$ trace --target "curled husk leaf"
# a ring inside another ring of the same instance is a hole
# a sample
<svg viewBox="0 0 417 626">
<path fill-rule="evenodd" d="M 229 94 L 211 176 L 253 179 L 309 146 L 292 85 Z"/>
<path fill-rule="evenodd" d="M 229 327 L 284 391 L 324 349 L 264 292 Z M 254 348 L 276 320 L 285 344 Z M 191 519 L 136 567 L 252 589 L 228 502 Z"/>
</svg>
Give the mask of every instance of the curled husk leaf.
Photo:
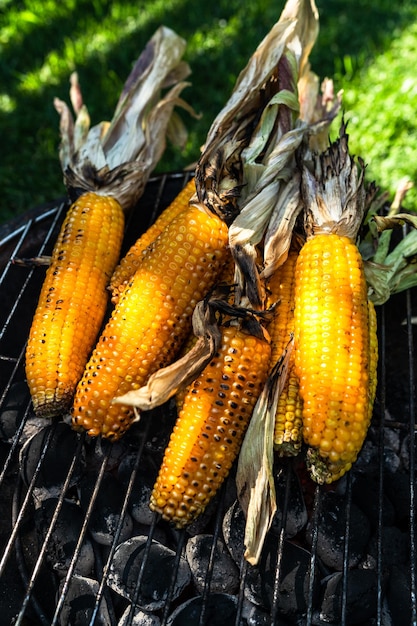
<svg viewBox="0 0 417 626">
<path fill-rule="evenodd" d="M 239 198 L 243 184 L 250 185 L 243 175 L 243 167 L 248 158 L 241 153 L 254 138 L 254 131 L 258 124 L 259 115 L 263 112 L 267 104 L 272 102 L 275 95 L 282 90 L 282 85 L 279 81 L 280 71 L 279 67 L 285 51 L 289 48 L 300 64 L 304 63 L 317 36 L 318 28 L 317 9 L 313 0 L 288 0 L 279 19 L 259 45 L 238 77 L 235 86 L 229 99 L 211 125 L 203 151 L 196 168 L 196 184 L 198 200 L 219 213 L 219 209 L 230 223 L 240 212 Z M 275 112 L 271 114 L 265 113 L 274 125 Z M 270 134 L 270 127 L 266 132 Z"/>
<path fill-rule="evenodd" d="M 246 518 L 244 543 L 245 547 L 245 558 L 252 565 L 256 565 L 260 558 L 265 537 L 268 531 L 277 508 L 273 471 L 273 441 L 276 411 L 279 397 L 286 381 L 289 360 L 293 347 L 293 338 L 291 338 L 283 354 L 273 369 L 257 401 L 240 451 L 236 479 L 237 490 L 239 502 Z"/>
<path fill-rule="evenodd" d="M 154 34 L 137 60 L 123 88 L 111 122 L 103 122 L 91 127 L 89 114 L 83 99 L 77 73 L 71 75 L 70 99 L 76 116 L 75 121 L 67 103 L 55 97 L 54 105 L 60 116 L 60 132 L 61 136 L 60 159 L 66 185 L 72 200 L 85 191 L 92 191 L 116 197 L 124 209 L 133 206 L 141 195 L 152 171 L 162 156 L 175 107 L 181 107 L 193 114 L 192 108 L 180 98 L 181 91 L 189 84 L 183 80 L 191 73 L 189 67 L 182 59 L 186 46 L 185 41 L 169 28 L 161 26 Z M 178 125 L 178 118 L 174 118 L 180 140 L 184 141 L 184 127 Z M 168 91 L 161 95 L 163 89 Z"/>
<path fill-rule="evenodd" d="M 311 146 L 321 145 L 323 138 L 340 107 L 340 94 L 334 96 L 331 81 L 323 82 L 322 87 L 327 92 L 319 98 L 319 85 L 308 64 L 308 54 L 316 38 L 316 9 L 306 2 L 298 6 L 300 13 L 293 16 L 297 26 L 285 43 L 277 68 L 276 82 L 277 90 L 263 110 L 256 129 L 247 148 L 242 153 L 245 187 L 239 200 L 239 213 L 229 228 L 229 239 L 232 253 L 238 265 L 250 263 L 243 258 L 254 259 L 253 248 L 263 241 L 265 253 L 263 261 L 263 276 L 268 276 L 286 259 L 293 226 L 302 208 L 297 187 L 297 174 L 296 154 L 302 143 Z M 252 307 L 262 307 L 262 298 L 252 277 L 256 275 L 256 269 L 252 263 L 251 273 L 246 277 L 246 284 L 241 286 Z"/>
</svg>

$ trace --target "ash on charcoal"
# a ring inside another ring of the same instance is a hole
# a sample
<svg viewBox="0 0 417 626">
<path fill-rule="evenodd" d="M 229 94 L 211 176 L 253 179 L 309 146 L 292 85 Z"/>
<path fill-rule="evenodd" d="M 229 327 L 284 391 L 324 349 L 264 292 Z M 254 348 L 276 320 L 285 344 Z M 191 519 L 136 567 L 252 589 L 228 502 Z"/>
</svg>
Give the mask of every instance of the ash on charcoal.
<svg viewBox="0 0 417 626">
<path fill-rule="evenodd" d="M 61 422 L 44 428 L 29 439 L 22 448 L 20 454 L 20 470 L 22 478 L 27 487 L 31 481 L 40 457 L 44 454 L 34 493 L 35 499 L 39 501 L 53 497 L 58 497 L 61 492 L 78 445 L 79 436 L 65 423 Z M 85 465 L 85 458 L 82 454 L 73 473 L 70 486 L 74 486 L 79 480 Z M 47 438 L 52 429 L 52 437 L 45 451 Z"/>
<path fill-rule="evenodd" d="M 128 606 L 118 622 L 118 626 L 160 626 L 161 622 L 160 618 L 155 614 L 144 611 L 140 608 L 135 607 L 132 620 L 130 614 L 131 608 L 132 607 Z"/>
<path fill-rule="evenodd" d="M 218 539 L 215 546 L 214 555 L 214 563 L 210 585 L 210 589 L 212 593 L 221 592 L 232 594 L 238 590 L 239 586 L 239 571 L 235 563 L 228 552 L 225 545 L 222 540 Z M 192 573 L 193 581 L 197 591 L 201 594 L 204 590 L 213 542 L 213 536 L 208 534 L 200 534 L 189 539 L 186 546 L 186 557 Z"/>
<path fill-rule="evenodd" d="M 277 511 L 274 517 L 271 527 L 271 531 L 279 534 L 283 523 L 285 527 L 285 534 L 288 539 L 294 537 L 304 528 L 307 523 L 308 516 L 299 478 L 290 464 L 286 467 L 278 469 L 275 478 L 275 482 L 277 501 Z M 290 481 L 289 488 L 289 496 L 287 500 L 287 510 L 286 519 L 283 521 L 283 513 L 286 495 L 287 479 Z"/>
<path fill-rule="evenodd" d="M 122 507 L 125 494 L 122 486 L 116 477 L 112 474 L 108 473 L 104 473 L 89 522 L 88 526 L 92 536 L 97 542 L 103 545 L 111 545 L 115 536 L 120 519 L 120 514 Z M 87 472 L 80 482 L 79 487 L 79 492 L 81 508 L 86 512 L 91 500 L 92 495 L 97 481 L 97 476 L 95 472 Z M 132 532 L 133 526 L 133 522 L 130 515 L 127 511 L 123 520 L 119 538 L 119 542 L 124 541 Z"/>
<path fill-rule="evenodd" d="M 4 401 L 0 415 L 0 439 L 6 442 L 12 442 L 20 425 L 24 419 L 26 408 L 30 399 L 30 393 L 27 385 L 25 381 L 20 381 L 13 384 L 9 390 Z"/>
<path fill-rule="evenodd" d="M 411 616 L 411 602 L 410 573 L 408 568 L 394 565 L 391 569 L 388 581 L 386 594 L 389 613 L 392 621 L 392 626 L 404 626 L 412 623 Z"/>
<path fill-rule="evenodd" d="M 155 541 L 152 541 L 140 587 L 137 605 L 148 611 L 156 611 L 164 606 L 168 591 L 174 572 L 175 552 Z M 133 602 L 137 582 L 147 542 L 147 536 L 136 536 L 120 544 L 116 549 L 110 567 L 108 582 L 109 587 L 115 592 Z M 173 599 L 176 599 L 191 582 L 191 574 L 189 566 L 185 558 L 181 556 L 178 571 L 176 578 Z"/>
<path fill-rule="evenodd" d="M 342 570 L 343 566 L 346 525 L 346 497 L 333 492 L 322 493 L 318 525 L 317 554 L 324 564 L 335 570 Z M 350 568 L 357 565 L 363 557 L 370 537 L 370 523 L 365 514 L 352 502 L 350 508 L 349 548 L 348 564 Z M 314 520 L 311 520 L 307 526 L 306 537 L 307 542 L 311 547 Z"/>
<path fill-rule="evenodd" d="M 97 594 L 99 590 L 99 584 L 97 580 L 86 577 L 80 576 L 76 574 L 70 578 L 68 590 L 60 617 L 60 622 L 61 626 L 84 626 L 90 622 L 95 604 Z M 98 626 L 108 626 L 112 623 L 110 617 L 107 605 L 103 597 L 97 619 L 94 623 Z M 60 587 L 59 595 L 62 595 L 64 580 Z"/>
<path fill-rule="evenodd" d="M 375 570 L 365 570 L 355 569 L 349 571 L 347 575 L 346 620 L 346 625 L 352 625 L 368 623 L 376 614 L 377 608 L 377 574 Z M 335 624 L 340 624 L 342 617 L 342 596 L 343 576 L 341 572 L 337 572 L 332 574 L 324 581 L 325 585 L 324 589 L 323 600 L 321 606 L 320 617 L 323 621 Z"/>
<path fill-rule="evenodd" d="M 229 626 L 235 623 L 237 608 L 237 599 L 235 596 L 222 593 L 216 593 L 208 596 L 205 608 L 205 624 L 212 626 Z M 202 607 L 202 597 L 198 596 L 189 600 L 177 607 L 168 619 L 167 626 L 199 626 Z"/>
<path fill-rule="evenodd" d="M 80 507 L 74 501 L 64 500 L 58 517 L 47 546 L 46 560 L 50 567 L 61 577 L 66 575 L 83 525 L 84 515 Z M 52 498 L 42 502 L 35 514 L 35 523 L 39 539 L 39 548 L 43 544 L 59 499 Z M 79 557 L 75 565 L 75 573 L 84 576 L 88 576 L 92 574 L 94 563 L 94 552 L 90 539 L 86 537 L 82 545 Z"/>
<path fill-rule="evenodd" d="M 156 472 L 155 474 L 148 471 L 149 464 L 145 461 L 141 466 L 141 471 L 136 474 L 129 503 L 129 509 L 133 519 L 140 524 L 151 525 L 154 517 L 154 514 L 149 507 L 150 497 L 156 477 Z M 137 453 L 131 453 L 123 458 L 118 469 L 118 477 L 122 485 L 127 489 L 136 460 Z"/>
</svg>

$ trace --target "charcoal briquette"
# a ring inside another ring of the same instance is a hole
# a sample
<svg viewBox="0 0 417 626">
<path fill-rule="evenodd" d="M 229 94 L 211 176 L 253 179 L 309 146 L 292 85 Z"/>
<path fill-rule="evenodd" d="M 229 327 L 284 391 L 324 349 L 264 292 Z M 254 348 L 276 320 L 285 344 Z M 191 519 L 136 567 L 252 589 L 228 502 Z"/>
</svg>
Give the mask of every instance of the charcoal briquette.
<svg viewBox="0 0 417 626">
<path fill-rule="evenodd" d="M 133 618 L 131 615 L 131 606 L 129 605 L 124 612 L 119 621 L 117 626 L 160 626 L 161 622 L 159 616 L 153 613 L 147 612 L 136 606 L 133 610 Z"/>
<path fill-rule="evenodd" d="M 235 563 L 240 567 L 241 560 L 245 549 L 244 545 L 245 525 L 246 524 L 244 514 L 237 499 L 227 510 L 223 518 L 222 527 L 223 536 L 227 547 Z"/>
<path fill-rule="evenodd" d="M 239 572 L 238 568 L 227 550 L 223 541 L 218 538 L 214 550 L 214 564 L 210 584 L 211 593 L 220 592 L 231 594 L 237 592 L 239 585 Z M 186 545 L 186 557 L 191 570 L 195 587 L 198 592 L 202 593 L 204 589 L 207 576 L 214 537 L 208 534 L 201 534 L 190 538 Z"/>
<path fill-rule="evenodd" d="M 409 539 L 408 534 L 397 527 L 393 526 L 384 526 L 381 531 L 382 535 L 381 540 L 381 553 L 382 561 L 381 566 L 383 570 L 387 569 L 394 565 L 404 565 L 409 563 L 410 553 Z M 377 564 L 379 535 L 376 531 L 371 538 L 368 547 L 368 552 L 367 559 L 371 558 L 375 564 Z"/>
<path fill-rule="evenodd" d="M 206 604 L 204 608 L 205 622 L 211 626 L 230 626 L 235 623 L 237 610 L 237 600 L 236 596 L 222 593 L 215 593 L 208 596 Z M 199 626 L 203 600 L 202 596 L 197 596 L 185 602 L 176 608 L 167 620 L 167 626 Z"/>
<path fill-rule="evenodd" d="M 136 474 L 135 479 L 133 483 L 131 495 L 129 502 L 129 509 L 133 519 L 140 524 L 151 525 L 155 514 L 150 510 L 149 506 L 150 498 L 155 480 L 156 475 L 148 471 L 149 463 L 144 463 L 141 466 L 141 471 Z M 136 460 L 136 454 L 129 454 L 123 458 L 118 469 L 118 477 L 122 485 L 127 489 Z"/>
<path fill-rule="evenodd" d="M 80 507 L 74 501 L 64 500 L 47 545 L 46 560 L 50 567 L 61 577 L 66 575 L 72 559 L 83 524 L 84 515 Z M 35 514 L 35 523 L 41 547 L 49 530 L 59 499 L 52 498 L 42 502 Z M 88 576 L 92 574 L 94 563 L 94 552 L 90 539 L 86 536 L 81 547 L 80 553 L 76 563 L 74 572 L 83 576 Z"/>
<path fill-rule="evenodd" d="M 20 454 L 20 472 L 25 485 L 29 485 L 35 473 L 36 467 L 41 456 L 44 454 L 40 471 L 38 475 L 34 495 L 37 501 L 60 495 L 78 445 L 79 437 L 67 424 L 61 422 L 51 426 L 47 426 L 39 431 L 28 440 L 22 448 Z M 82 449 L 69 485 L 73 486 L 77 484 L 85 467 L 85 458 Z M 51 440 L 47 439 L 51 433 Z"/>
<path fill-rule="evenodd" d="M 275 480 L 277 503 L 277 510 L 274 516 L 271 527 L 271 531 L 279 534 L 283 524 L 285 529 L 285 537 L 290 538 L 294 537 L 301 532 L 307 523 L 307 511 L 301 487 L 300 481 L 292 466 L 288 465 L 287 467 L 280 467 L 276 473 Z M 286 517 L 284 521 L 283 517 L 283 513 L 286 509 Z M 287 479 L 289 482 L 289 488 L 287 492 Z M 287 496 L 287 502 L 284 501 Z"/>
<path fill-rule="evenodd" d="M 30 399 L 30 394 L 26 381 L 20 381 L 13 384 L 10 388 L 3 403 L 0 415 L 0 439 L 7 442 L 11 442 L 15 436 L 17 431 L 25 416 L 27 406 Z"/>
<path fill-rule="evenodd" d="M 270 611 L 274 601 L 281 615 L 290 618 L 304 614 L 307 609 L 309 601 L 309 592 L 311 565 L 311 553 L 299 545 L 289 540 L 284 540 L 281 549 L 276 538 L 268 534 L 265 542 L 261 557 L 257 566 L 248 568 L 246 598 Z M 319 577 L 316 570 L 314 570 L 313 591 L 313 601 L 317 594 L 319 582 Z M 278 552 L 282 549 L 279 572 L 277 571 L 278 563 Z M 276 589 L 276 579 L 278 575 L 278 586 Z"/>
<path fill-rule="evenodd" d="M 391 626 L 404 626 L 412 623 L 411 608 L 411 601 L 410 572 L 408 568 L 404 566 L 398 566 L 394 565 L 390 570 L 386 593 L 388 608 L 392 623 Z"/>
<path fill-rule="evenodd" d="M 118 480 L 113 474 L 105 472 L 98 491 L 88 526 L 92 536 L 97 542 L 103 545 L 111 545 L 114 539 L 120 520 L 124 497 L 124 489 Z M 87 472 L 80 482 L 79 491 L 81 508 L 86 512 L 89 506 L 97 480 L 97 476 L 95 472 Z M 119 537 L 119 542 L 125 540 L 132 533 L 133 523 L 130 513 L 126 512 L 122 524 Z"/>
<path fill-rule="evenodd" d="M 352 485 L 352 500 L 366 515 L 370 523 L 372 528 L 377 528 L 379 521 L 379 512 L 381 505 L 380 501 L 379 482 L 379 477 L 378 473 L 361 474 L 356 475 Z M 383 524 L 388 526 L 394 524 L 395 520 L 395 509 L 390 499 L 386 493 L 382 493 L 382 520 Z"/>
<path fill-rule="evenodd" d="M 155 541 L 152 542 L 140 586 L 137 604 L 147 611 L 156 611 L 164 606 L 170 584 L 174 574 L 175 552 Z M 138 577 L 143 560 L 147 541 L 147 536 L 135 536 L 117 546 L 110 567 L 108 584 L 112 590 L 131 601 L 134 599 Z M 189 566 L 185 558 L 181 556 L 178 572 L 175 578 L 174 599 L 178 597 L 191 582 L 191 574 Z"/>
<path fill-rule="evenodd" d="M 376 615 L 377 607 L 377 574 L 375 570 L 351 569 L 347 574 L 346 599 L 346 611 L 345 620 L 347 625 L 366 624 Z M 340 624 L 342 619 L 342 613 L 343 575 L 340 571 L 330 575 L 325 581 L 325 585 L 320 614 L 321 620 L 335 624 Z"/>
<path fill-rule="evenodd" d="M 317 554 L 323 563 L 332 569 L 341 571 L 343 567 L 346 530 L 346 497 L 330 491 L 322 493 L 318 520 L 311 520 L 307 527 L 306 536 L 307 543 L 311 546 L 314 525 L 318 523 L 317 534 Z M 361 509 L 352 502 L 350 509 L 349 532 L 349 548 L 348 562 L 349 568 L 357 565 L 363 557 L 370 537 L 370 524 L 368 519 Z"/>
<path fill-rule="evenodd" d="M 83 577 L 76 574 L 70 578 L 68 589 L 60 616 L 60 622 L 61 626 L 84 626 L 90 623 L 99 589 L 99 581 L 88 577 Z M 103 597 L 97 618 L 94 625 L 101 626 L 107 626 L 112 623 L 110 617 L 107 605 Z M 62 593 L 64 581 L 60 585 L 59 596 Z"/>
</svg>

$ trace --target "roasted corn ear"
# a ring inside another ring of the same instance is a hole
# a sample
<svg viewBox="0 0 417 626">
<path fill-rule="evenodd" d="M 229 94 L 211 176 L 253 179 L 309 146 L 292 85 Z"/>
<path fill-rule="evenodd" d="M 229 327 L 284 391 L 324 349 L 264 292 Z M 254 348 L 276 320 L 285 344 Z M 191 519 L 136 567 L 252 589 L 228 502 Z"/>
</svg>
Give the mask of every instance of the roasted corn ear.
<svg viewBox="0 0 417 626">
<path fill-rule="evenodd" d="M 213 358 L 189 388 L 172 434 L 152 493 L 150 507 L 180 528 L 192 522 L 205 508 L 225 479 L 237 455 L 254 406 L 267 375 L 270 357 L 270 343 L 265 337 L 252 335 L 235 325 L 222 327 L 222 339 L 220 348 Z"/>
<path fill-rule="evenodd" d="M 113 440 L 118 439 L 134 420 L 134 412 L 131 406 L 112 403 L 113 398 L 143 386 L 152 373 L 168 364 L 174 357 L 190 331 L 192 315 L 196 303 L 205 297 L 216 281 L 223 267 L 227 254 L 228 229 L 226 223 L 216 215 L 206 211 L 200 205 L 193 206 L 172 220 L 152 245 L 152 250 L 144 256 L 140 266 L 125 289 L 99 339 L 77 388 L 72 411 L 72 421 L 75 429 L 87 431 L 90 436 L 102 435 Z"/>
<path fill-rule="evenodd" d="M 282 356 L 294 332 L 295 282 L 295 268 L 298 256 L 298 249 L 291 247 L 287 259 L 272 275 L 267 284 L 269 294 L 268 298 L 270 305 L 275 305 L 274 315 L 268 326 L 268 331 L 271 337 L 272 352 L 271 363 L 273 367 Z M 298 454 L 302 445 L 302 402 L 299 392 L 299 382 L 295 370 L 295 354 L 292 350 L 289 360 L 286 380 L 278 399 L 275 421 L 274 438 L 274 447 L 279 456 L 293 456 Z"/>
<path fill-rule="evenodd" d="M 363 170 L 358 174 L 356 163 L 349 154 L 344 123 L 340 135 L 324 154 L 314 157 L 312 172 L 307 164 L 303 171 L 303 188 L 306 210 L 306 229 L 307 239 L 301 250 L 296 264 L 295 309 L 295 353 L 296 373 L 300 382 L 300 392 L 303 402 L 303 437 L 309 447 L 310 467 L 313 478 L 318 482 L 328 483 L 338 479 L 348 470 L 356 459 L 366 436 L 371 416 L 370 405 L 373 400 L 376 384 L 376 320 L 368 308 L 367 287 L 362 258 L 355 240 L 365 209 L 365 192 L 363 184 Z"/>
<path fill-rule="evenodd" d="M 48 271 L 31 328 L 26 355 L 26 374 L 36 413 L 42 416 L 55 416 L 69 410 L 76 385 L 81 377 L 103 321 L 108 299 L 107 287 L 119 257 L 123 235 L 124 211 L 133 207 L 141 195 L 151 172 L 165 149 L 165 134 L 173 109 L 181 100 L 177 97 L 186 84 L 179 81 L 189 73 L 189 67 L 180 60 L 185 50 L 185 41 L 168 28 L 160 27 L 136 62 L 126 82 L 111 122 L 90 128 L 90 120 L 75 71 L 71 76 L 70 96 L 76 120 L 66 103 L 55 97 L 54 104 L 60 116 L 61 143 L 59 153 L 64 179 L 70 198 L 75 200 L 68 212 L 52 254 L 52 263 Z M 175 78 L 171 89 L 162 99 L 158 96 L 167 76 L 175 70 Z M 148 77 L 152 70 L 152 85 Z"/>
<path fill-rule="evenodd" d="M 106 287 L 119 256 L 124 226 L 124 214 L 117 200 L 92 193 L 86 193 L 70 207 L 54 248 L 31 327 L 26 352 L 26 376 L 36 414 L 45 418 L 61 414 L 70 409 L 76 385 L 83 373 L 86 362 L 100 329 L 107 305 Z"/>
</svg>

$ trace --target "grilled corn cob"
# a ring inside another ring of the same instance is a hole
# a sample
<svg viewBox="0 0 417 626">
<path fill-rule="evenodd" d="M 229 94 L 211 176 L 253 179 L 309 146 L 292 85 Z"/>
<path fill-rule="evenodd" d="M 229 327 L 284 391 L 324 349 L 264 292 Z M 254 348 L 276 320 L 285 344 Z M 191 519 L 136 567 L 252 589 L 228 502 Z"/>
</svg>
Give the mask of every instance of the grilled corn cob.
<svg viewBox="0 0 417 626">
<path fill-rule="evenodd" d="M 272 351 L 271 358 L 271 366 L 275 365 L 282 355 L 294 331 L 295 279 L 295 268 L 299 251 L 292 247 L 289 252 L 287 260 L 275 271 L 268 282 L 269 298 L 269 304 L 277 303 L 274 315 L 268 327 L 271 338 Z M 302 403 L 299 391 L 299 383 L 295 370 L 295 354 L 293 350 L 289 359 L 287 377 L 283 389 L 279 396 L 275 418 L 274 441 L 274 448 L 280 456 L 292 456 L 299 453 L 302 443 Z"/>
<path fill-rule="evenodd" d="M 65 102 L 55 98 L 54 105 L 60 115 L 61 142 L 59 154 L 65 182 L 70 198 L 79 197 L 70 208 L 53 251 L 52 260 L 33 320 L 26 353 L 26 374 L 36 412 L 41 416 L 54 416 L 69 410 L 74 392 L 103 321 L 108 297 L 107 286 L 119 257 L 123 234 L 124 210 L 133 207 L 141 195 L 151 172 L 165 148 L 165 134 L 173 109 L 180 101 L 178 95 L 186 83 L 177 82 L 189 74 L 189 67 L 181 61 L 186 42 L 169 29 L 161 26 L 150 41 L 146 50 L 136 62 L 126 82 L 111 122 L 90 128 L 90 121 L 76 73 L 72 73 L 70 95 L 76 120 Z M 159 98 L 159 91 L 167 75 L 176 70 L 172 88 L 163 98 Z M 141 129 L 132 134 L 132 128 Z"/>
<path fill-rule="evenodd" d="M 354 240 L 365 209 L 365 193 L 363 187 L 363 171 L 357 179 L 355 164 L 349 155 L 345 128 L 342 124 L 341 137 L 323 154 L 316 158 L 314 175 L 306 166 L 303 172 L 303 190 L 307 209 L 306 218 L 307 240 L 300 252 L 296 266 L 295 309 L 295 360 L 303 406 L 303 437 L 310 448 L 309 457 L 312 476 L 318 482 L 332 482 L 348 471 L 360 451 L 368 429 L 375 385 L 376 355 L 376 341 L 374 317 L 370 325 L 367 298 L 367 288 L 362 258 Z"/>
<path fill-rule="evenodd" d="M 76 392 L 72 413 L 73 427 L 79 430 L 86 430 L 92 436 L 102 435 L 113 440 L 118 439 L 129 426 L 134 418 L 134 412 L 131 406 L 112 403 L 113 398 L 143 386 L 151 374 L 171 361 L 191 329 L 191 316 L 196 303 L 203 298 L 215 283 L 227 256 L 227 225 L 216 215 L 206 211 L 200 206 L 191 205 L 189 209 L 172 220 L 152 245 L 152 249 L 144 256 L 139 268 L 125 289 L 91 356 Z"/>
<path fill-rule="evenodd" d="M 113 198 L 99 196 L 93 193 L 86 193 L 70 207 L 53 251 L 31 327 L 26 353 L 26 376 L 36 414 L 43 417 L 49 417 L 61 414 L 70 408 L 76 385 L 81 377 L 88 357 L 100 328 L 107 305 L 106 287 L 119 256 L 124 226 L 124 215 L 120 204 Z"/>
<path fill-rule="evenodd" d="M 263 337 L 251 335 L 234 325 L 222 327 L 222 340 L 220 349 L 190 387 L 172 434 L 151 497 L 150 507 L 180 528 L 190 523 L 203 511 L 226 477 L 238 453 L 253 408 L 267 375 L 270 357 L 270 343 Z"/>
<path fill-rule="evenodd" d="M 152 225 L 146 230 L 131 247 L 117 266 L 111 278 L 109 288 L 111 292 L 112 303 L 116 304 L 123 290 L 138 267 L 141 261 L 142 256 L 145 250 L 177 215 L 188 207 L 188 203 L 195 192 L 195 182 L 193 177 L 179 193 L 169 206 L 165 209 Z"/>
</svg>

